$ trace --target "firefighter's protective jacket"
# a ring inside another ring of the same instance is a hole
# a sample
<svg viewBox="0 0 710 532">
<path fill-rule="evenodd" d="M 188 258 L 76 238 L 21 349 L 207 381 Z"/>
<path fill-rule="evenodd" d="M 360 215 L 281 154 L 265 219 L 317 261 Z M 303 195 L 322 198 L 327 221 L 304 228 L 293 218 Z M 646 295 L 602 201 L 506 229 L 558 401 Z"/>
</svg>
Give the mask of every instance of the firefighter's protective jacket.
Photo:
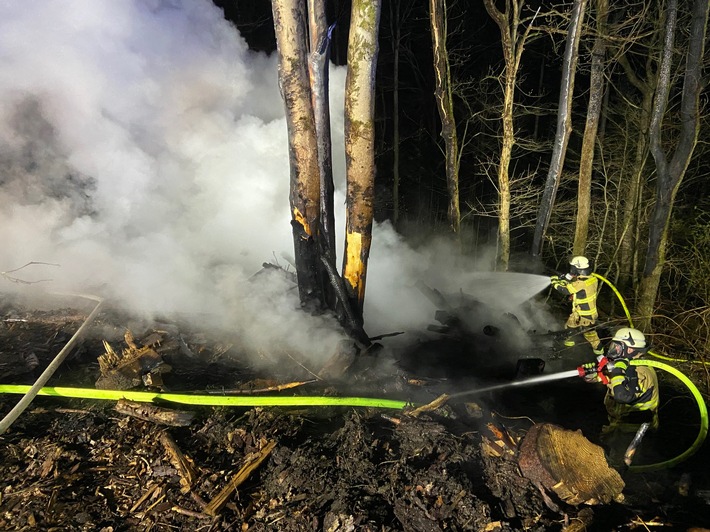
<svg viewBox="0 0 710 532">
<path fill-rule="evenodd" d="M 579 276 L 570 281 L 563 278 L 554 278 L 551 283 L 556 290 L 561 293 L 572 297 L 572 311 L 578 314 L 580 317 L 595 321 L 598 317 L 598 313 L 596 303 L 598 288 L 598 282 L 596 277 L 592 276 Z"/>
<path fill-rule="evenodd" d="M 614 401 L 622 405 L 628 405 L 631 409 L 641 411 L 649 410 L 654 411 L 658 410 L 659 400 L 658 381 L 656 373 L 652 367 L 631 365 L 628 359 L 614 360 L 612 369 L 608 371 L 609 381 L 607 385 L 608 391 Z"/>
</svg>

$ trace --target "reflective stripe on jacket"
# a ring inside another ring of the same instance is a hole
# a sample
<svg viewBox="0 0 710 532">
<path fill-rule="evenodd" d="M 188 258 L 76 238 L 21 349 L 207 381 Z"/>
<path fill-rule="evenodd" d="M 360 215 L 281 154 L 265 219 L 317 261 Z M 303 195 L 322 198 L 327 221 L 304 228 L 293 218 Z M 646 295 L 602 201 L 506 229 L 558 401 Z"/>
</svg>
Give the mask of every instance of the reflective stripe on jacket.
<svg viewBox="0 0 710 532">
<path fill-rule="evenodd" d="M 596 305 L 596 301 L 598 289 L 598 282 L 596 277 L 592 276 L 580 276 L 571 282 L 564 279 L 555 280 L 552 284 L 555 289 L 563 294 L 572 296 L 572 303 L 573 311 L 578 313 L 582 317 L 594 320 L 598 319 L 598 313 Z"/>
<path fill-rule="evenodd" d="M 635 410 L 657 410 L 659 403 L 658 382 L 655 370 L 651 367 L 631 365 L 628 359 L 614 360 L 614 367 L 609 373 L 610 380 L 607 386 L 615 401 L 622 404 L 631 406 Z"/>
</svg>

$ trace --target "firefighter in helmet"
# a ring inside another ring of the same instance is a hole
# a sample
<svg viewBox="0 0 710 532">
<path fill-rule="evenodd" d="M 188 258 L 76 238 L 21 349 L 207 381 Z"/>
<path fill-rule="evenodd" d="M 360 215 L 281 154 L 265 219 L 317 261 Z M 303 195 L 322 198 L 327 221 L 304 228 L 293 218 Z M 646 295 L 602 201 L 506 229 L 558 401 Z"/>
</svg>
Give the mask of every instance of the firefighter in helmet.
<svg viewBox="0 0 710 532">
<path fill-rule="evenodd" d="M 597 278 L 592 275 L 589 260 L 583 256 L 574 256 L 570 262 L 570 272 L 562 276 L 551 276 L 551 284 L 554 289 L 570 298 L 572 302 L 572 311 L 565 325 L 565 329 L 572 329 L 586 328 L 583 334 L 586 340 L 590 343 L 595 354 L 602 355 L 604 350 L 599 347 L 601 343 L 597 331 L 593 328 L 598 318 L 598 313 L 596 303 L 598 284 Z M 570 337 L 565 341 L 565 345 L 573 346 L 574 342 Z"/>
<path fill-rule="evenodd" d="M 658 416 L 659 396 L 657 375 L 653 367 L 632 365 L 630 361 L 644 355 L 649 349 L 644 334 L 637 329 L 625 327 L 616 331 L 608 347 L 606 356 L 598 357 L 597 362 L 588 363 L 579 368 L 580 374 L 589 382 L 603 382 L 607 387 L 607 393 L 604 400 L 609 419 L 609 425 L 604 428 L 604 433 L 618 429 L 625 430 L 636 430 L 642 422 L 650 422 L 652 428 L 658 428 Z"/>
</svg>

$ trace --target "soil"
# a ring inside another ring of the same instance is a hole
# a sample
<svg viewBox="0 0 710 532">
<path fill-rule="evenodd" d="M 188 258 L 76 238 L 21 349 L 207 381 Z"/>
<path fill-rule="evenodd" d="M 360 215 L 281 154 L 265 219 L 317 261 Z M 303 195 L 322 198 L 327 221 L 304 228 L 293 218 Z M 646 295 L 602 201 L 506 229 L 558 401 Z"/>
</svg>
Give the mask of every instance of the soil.
<svg viewBox="0 0 710 532">
<path fill-rule="evenodd" d="M 603 444 L 599 435 L 603 419 L 602 389 L 573 380 L 534 387 L 505 389 L 480 396 L 464 397 L 414 417 L 401 410 L 341 407 L 299 408 L 244 408 L 179 407 L 195 415 L 189 426 L 166 426 L 117 413 L 114 402 L 38 397 L 0 439 L 0 530 L 114 531 L 185 530 L 443 531 L 580 530 L 619 530 L 648 529 L 683 530 L 710 525 L 710 487 L 706 446 L 684 463 L 656 472 L 639 474 L 620 468 L 625 483 L 623 503 L 572 506 L 555 499 L 560 511 L 552 511 L 538 488 L 521 475 L 516 459 L 518 442 L 534 423 L 549 422 L 581 432 L 593 442 Z M 107 307 L 88 328 L 82 342 L 49 382 L 54 386 L 94 387 L 100 373 L 98 358 L 105 353 L 104 339 L 117 349 L 126 347 L 124 332 L 130 329 L 137 341 L 163 334 L 155 348 L 167 365 L 157 375 L 168 390 L 242 389 L 252 392 L 284 383 L 313 381 L 313 374 L 291 360 L 268 372 L 240 363 L 240 357 L 228 356 L 230 338 L 195 329 L 180 321 L 147 322 Z M 450 338 L 443 342 L 432 341 L 397 355 L 399 363 L 386 372 L 363 355 L 341 380 L 317 381 L 269 394 L 340 395 L 346 387 L 349 395 L 395 398 L 422 405 L 445 393 L 485 382 L 485 374 L 470 363 L 462 374 L 459 356 L 471 360 L 469 348 Z M 31 384 L 87 317 L 87 309 L 36 310 L 6 297 L 0 311 L 0 382 Z M 697 409 L 666 381 L 660 431 L 644 440 L 637 456 L 638 462 L 665 460 L 687 449 L 697 434 Z M 276 445 L 213 513 L 210 504 L 248 461 L 271 442 Z M 166 447 L 164 434 L 168 434 L 195 473 L 188 482 Z M 411 359 L 421 361 L 422 349 L 430 353 L 437 372 L 411 371 Z M 0 415 L 4 416 L 16 403 L 19 396 L 0 395 Z M 502 370 L 498 367 L 487 376 L 500 382 Z"/>
</svg>

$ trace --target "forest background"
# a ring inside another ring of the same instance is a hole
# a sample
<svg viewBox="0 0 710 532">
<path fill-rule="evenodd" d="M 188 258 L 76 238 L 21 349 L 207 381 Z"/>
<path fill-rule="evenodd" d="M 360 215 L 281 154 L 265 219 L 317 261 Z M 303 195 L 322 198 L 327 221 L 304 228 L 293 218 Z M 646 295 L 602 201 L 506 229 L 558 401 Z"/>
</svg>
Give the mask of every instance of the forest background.
<svg viewBox="0 0 710 532">
<path fill-rule="evenodd" d="M 379 46 L 374 84 L 375 164 L 374 216 L 378 221 L 387 220 L 412 243 L 424 242 L 434 234 L 449 234 L 467 255 L 493 246 L 498 250 L 492 269 L 530 271 L 530 254 L 549 271 L 565 271 L 571 254 L 586 254 L 597 270 L 620 289 L 640 326 L 653 333 L 656 343 L 689 357 L 703 357 L 710 344 L 710 203 L 708 199 L 707 90 L 705 46 L 708 8 L 701 2 L 561 2 L 423 2 L 395 0 L 382 3 L 378 31 Z M 270 53 L 276 51 L 273 17 L 268 3 L 216 1 L 253 49 Z M 432 35 L 435 6 L 443 6 L 443 24 L 452 116 L 447 118 L 437 108 L 437 75 Z M 350 2 L 326 2 L 326 18 L 332 26 L 331 61 L 337 65 L 346 65 L 351 11 Z M 442 117 L 455 123 L 456 148 L 455 165 L 459 211 L 452 219 L 451 160 L 446 154 L 448 140 L 442 130 Z M 564 77 L 575 12 L 580 24 L 572 83 Z M 613 295 L 600 303 L 610 315 L 619 310 Z M 550 216 L 542 241 L 536 243 L 543 217 Z M 567 129 L 570 137 L 560 145 L 559 130 Z M 695 66 L 687 58 L 699 53 Z"/>
</svg>

